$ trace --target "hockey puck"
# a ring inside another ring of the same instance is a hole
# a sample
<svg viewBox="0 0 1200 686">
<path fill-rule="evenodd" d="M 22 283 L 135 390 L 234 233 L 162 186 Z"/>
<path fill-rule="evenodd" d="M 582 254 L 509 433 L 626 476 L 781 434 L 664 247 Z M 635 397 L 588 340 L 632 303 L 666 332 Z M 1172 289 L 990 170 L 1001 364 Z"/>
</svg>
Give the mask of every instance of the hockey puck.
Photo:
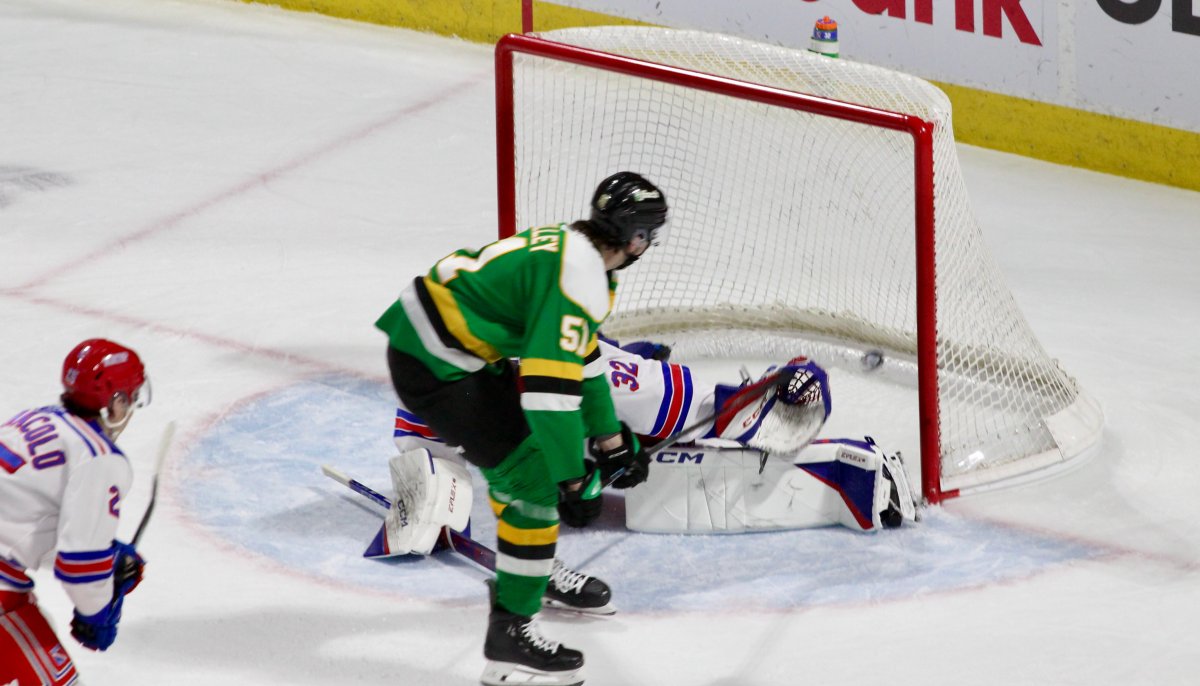
<svg viewBox="0 0 1200 686">
<path fill-rule="evenodd" d="M 865 371 L 873 371 L 882 365 L 883 361 L 883 353 L 878 350 L 869 350 L 861 357 L 861 365 Z"/>
</svg>

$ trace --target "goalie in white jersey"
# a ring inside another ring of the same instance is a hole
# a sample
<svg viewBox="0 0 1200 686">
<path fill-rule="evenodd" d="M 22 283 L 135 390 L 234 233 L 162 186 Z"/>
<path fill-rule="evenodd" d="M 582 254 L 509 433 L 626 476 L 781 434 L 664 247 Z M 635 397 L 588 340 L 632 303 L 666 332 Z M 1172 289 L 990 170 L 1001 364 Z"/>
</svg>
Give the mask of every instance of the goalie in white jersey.
<svg viewBox="0 0 1200 686">
<path fill-rule="evenodd" d="M 41 684 L 57 686 L 74 683 L 78 677 L 70 657 L 37 607 L 29 571 L 51 565 L 75 607 L 71 635 L 88 649 L 105 651 L 114 641 L 125 595 L 141 581 L 144 562 L 131 545 L 114 540 L 121 506 L 133 480 L 129 463 L 115 442 L 135 410 L 149 402 L 149 389 L 142 363 L 135 351 L 104 339 L 87 339 L 74 348 L 63 363 L 61 405 L 24 410 L 0 426 L 0 684 Z"/>
<path fill-rule="evenodd" d="M 649 446 L 669 438 L 672 444 L 655 453 L 647 481 L 639 488 L 625 490 L 626 526 L 635 531 L 662 533 L 727 533 L 840 525 L 864 532 L 896 527 L 915 518 L 915 503 L 898 453 L 888 454 L 868 437 L 813 439 L 832 407 L 827 376 L 818 365 L 800 356 L 777 370 L 794 378 L 818 377 L 803 396 L 785 400 L 786 392 L 762 394 L 740 409 L 730 404 L 747 385 L 728 385 L 687 366 L 668 363 L 669 348 L 644 341 L 623 347 L 602 339 L 597 353 L 586 362 L 604 370 L 618 417 Z M 422 447 L 439 460 L 461 461 L 454 448 L 443 443 L 418 416 L 400 406 L 396 413 L 394 437 L 401 454 Z M 437 503 L 426 503 L 430 544 L 438 527 L 452 522 Z"/>
</svg>

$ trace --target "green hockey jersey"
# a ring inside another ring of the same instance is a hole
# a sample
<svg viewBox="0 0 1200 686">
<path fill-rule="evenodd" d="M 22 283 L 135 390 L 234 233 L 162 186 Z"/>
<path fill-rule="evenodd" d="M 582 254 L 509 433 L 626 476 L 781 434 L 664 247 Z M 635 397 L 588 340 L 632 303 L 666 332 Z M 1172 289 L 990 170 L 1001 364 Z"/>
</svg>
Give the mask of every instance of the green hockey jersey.
<svg viewBox="0 0 1200 686">
<path fill-rule="evenodd" d="M 522 385 L 521 404 L 531 430 L 548 456 L 548 467 L 555 482 L 583 476 L 583 437 L 611 434 L 620 430 L 599 358 L 596 331 L 611 309 L 616 285 L 602 257 L 587 237 L 562 224 L 531 229 L 490 244 L 477 251 L 459 250 L 440 260 L 428 274 L 417 278 L 375 324 L 388 335 L 392 346 L 421 360 L 438 378 L 451 381 L 512 357 L 519 360 Z"/>
</svg>

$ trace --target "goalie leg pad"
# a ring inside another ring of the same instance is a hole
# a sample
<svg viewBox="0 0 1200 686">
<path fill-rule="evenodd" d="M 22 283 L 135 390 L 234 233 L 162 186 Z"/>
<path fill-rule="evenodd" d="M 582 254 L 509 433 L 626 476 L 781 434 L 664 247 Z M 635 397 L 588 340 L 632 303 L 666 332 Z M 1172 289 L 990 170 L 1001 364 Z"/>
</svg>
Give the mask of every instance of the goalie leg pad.
<svg viewBox="0 0 1200 686">
<path fill-rule="evenodd" d="M 811 447 L 800 454 L 810 460 L 769 458 L 764 460 L 764 453 L 753 449 L 699 445 L 675 446 L 657 453 L 648 481 L 625 495 L 626 525 L 630 530 L 655 533 L 725 534 L 752 531 L 811 528 L 842 524 L 857 530 L 873 529 L 872 511 L 877 504 L 876 484 L 884 479 L 877 474 L 878 461 L 871 461 L 870 453 L 859 462 L 848 464 L 837 461 L 838 446 Z M 878 496 L 881 507 L 887 503 L 887 491 Z"/>
<path fill-rule="evenodd" d="M 797 457 L 797 466 L 812 473 L 841 494 L 846 506 L 839 521 L 847 527 L 865 531 L 899 527 L 903 521 L 916 521 L 916 509 L 902 461 L 898 452 L 889 455 L 868 436 L 862 440 L 850 439 L 822 439 L 815 441 Z M 836 469 L 829 469 L 830 464 L 837 465 Z"/>
<path fill-rule="evenodd" d="M 389 555 L 409 553 L 428 554 L 433 550 L 443 525 L 462 532 L 468 524 L 473 496 L 472 480 L 463 463 L 451 458 L 433 457 L 427 449 L 419 448 L 393 457 L 388 463 L 396 495 L 384 525 Z"/>
</svg>

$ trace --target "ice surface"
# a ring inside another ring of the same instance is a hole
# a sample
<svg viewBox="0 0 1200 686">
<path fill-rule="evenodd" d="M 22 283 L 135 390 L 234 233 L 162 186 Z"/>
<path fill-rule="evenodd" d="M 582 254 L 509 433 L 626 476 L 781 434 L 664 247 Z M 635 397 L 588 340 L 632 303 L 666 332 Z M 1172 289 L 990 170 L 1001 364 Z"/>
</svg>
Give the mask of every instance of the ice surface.
<svg viewBox="0 0 1200 686">
<path fill-rule="evenodd" d="M 454 556 L 384 562 L 360 558 L 381 517 L 373 505 L 319 474 L 320 463 L 334 464 L 378 488 L 386 487 L 392 410 L 381 335 L 370 325 L 412 275 L 455 247 L 480 244 L 493 236 L 496 224 L 491 52 L 483 45 L 219 0 L 5 0 L 0 5 L 0 307 L 3 316 L 0 415 L 55 400 L 61 356 L 82 338 L 105 335 L 137 348 L 154 378 L 155 399 L 121 438 L 138 474 L 121 529 L 130 536 L 145 502 L 155 447 L 168 419 L 181 422 L 155 517 L 143 541 L 148 578 L 127 603 L 119 640 L 107 654 L 89 653 L 65 638 L 87 684 L 471 684 L 479 677 L 485 610 L 481 571 Z M 713 537 L 649 536 L 623 531 L 618 497 L 596 529 L 564 534 L 562 555 L 614 584 L 621 613 L 606 620 L 548 617 L 546 632 L 588 652 L 588 685 L 977 684 L 1192 684 L 1200 673 L 1200 536 L 1195 525 L 1200 403 L 1200 195 L 962 146 L 960 152 L 972 201 L 1019 303 L 1046 348 L 1103 404 L 1107 418 L 1104 448 L 1092 462 L 1051 482 L 949 502 L 914 528 L 871 536 L 840 529 Z M 877 398 L 835 378 L 834 430 L 872 432 L 884 445 L 910 442 L 905 394 Z M 70 604 L 47 569 L 35 574 L 42 605 L 64 635 Z M 495 530 L 479 503 L 474 533 L 486 542 Z"/>
</svg>

